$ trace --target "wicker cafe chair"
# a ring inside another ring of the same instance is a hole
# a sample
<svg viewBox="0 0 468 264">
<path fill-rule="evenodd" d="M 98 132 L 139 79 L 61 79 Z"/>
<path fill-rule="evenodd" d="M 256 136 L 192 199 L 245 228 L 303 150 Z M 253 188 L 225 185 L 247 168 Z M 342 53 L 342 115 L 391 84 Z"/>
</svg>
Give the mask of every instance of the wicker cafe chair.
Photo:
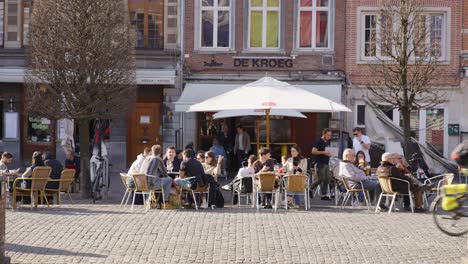
<svg viewBox="0 0 468 264">
<path fill-rule="evenodd" d="M 434 193 L 438 196 L 443 187 L 444 186 L 453 184 L 452 183 L 454 178 L 454 174 L 452 173 L 445 173 L 447 174 L 438 175 L 425 180 L 424 183 L 425 184 L 435 183 L 436 180 L 439 180 L 437 184 L 437 187 L 430 190 L 424 192 L 423 196 L 423 200 L 426 207 L 427 208 L 429 207 L 428 198 L 429 197 Z"/>
<path fill-rule="evenodd" d="M 307 211 L 310 206 L 310 204 L 308 192 L 309 191 L 308 184 L 308 178 L 306 175 L 302 174 L 298 174 L 296 175 L 288 175 L 284 177 L 285 181 L 284 193 L 285 199 L 285 209 L 288 209 L 288 203 L 287 199 L 288 195 L 288 192 L 292 193 L 295 195 L 303 195 L 304 197 L 304 206 Z"/>
<path fill-rule="evenodd" d="M 346 190 L 346 193 L 343 200 L 341 209 L 343 209 L 346 205 L 350 197 L 354 195 L 355 199 L 359 198 L 358 197 L 358 194 L 362 192 L 364 195 L 364 197 L 368 210 L 370 210 L 370 196 L 369 192 L 362 187 L 363 185 L 361 181 L 359 182 L 361 187 L 361 188 L 358 189 L 354 187 L 352 189 L 349 185 L 343 176 L 342 177 L 342 182 Z"/>
<path fill-rule="evenodd" d="M 44 198 L 49 207 L 48 201 L 45 195 L 45 187 L 49 178 L 50 174 L 52 170 L 51 167 L 45 166 L 35 167 L 32 173 L 32 178 L 18 178 L 14 180 L 13 187 L 13 209 L 17 209 L 17 205 L 16 198 L 19 197 L 31 197 L 31 210 L 33 207 L 37 208 L 38 204 L 38 196 L 41 196 L 41 203 Z M 19 182 L 24 180 L 31 181 L 31 188 L 26 188 L 18 187 Z"/>
<path fill-rule="evenodd" d="M 125 200 L 125 205 L 127 205 L 132 192 L 137 188 L 133 187 L 129 187 L 127 183 L 127 179 L 130 178 L 133 180 L 132 176 L 128 174 L 124 173 L 120 173 L 120 175 L 123 185 L 125 188 L 125 192 L 121 202 L 120 207 L 122 207 Z"/>
<path fill-rule="evenodd" d="M 275 204 L 274 202 L 274 207 L 275 211 L 277 210 L 279 199 L 279 192 L 277 188 L 275 188 L 275 183 L 276 177 L 275 173 L 267 172 L 263 172 L 265 173 L 259 173 L 257 174 L 258 180 L 258 185 L 256 189 L 256 200 L 257 210 L 259 210 L 259 202 L 258 204 L 260 194 L 274 194 Z"/>
<path fill-rule="evenodd" d="M 190 188 L 182 188 L 179 194 L 179 201 L 181 201 L 182 195 L 184 193 L 190 193 L 192 196 L 195 206 L 196 210 L 200 209 L 197 203 L 196 194 L 200 195 L 205 193 L 207 201 L 209 201 L 209 198 L 210 184 L 207 183 L 206 185 L 202 187 L 198 186 L 194 190 Z M 182 206 L 182 204 L 183 203 L 179 202 L 179 208 L 183 207 Z"/>
<path fill-rule="evenodd" d="M 60 195 L 62 192 L 68 195 L 68 196 L 70 200 L 71 204 L 73 204 L 73 200 L 70 194 L 70 188 L 74 181 L 75 171 L 74 169 L 64 169 L 61 173 L 60 179 L 49 179 L 48 182 L 56 182 L 60 183 L 57 189 L 45 189 L 46 196 L 51 196 L 55 194 L 57 198 L 57 204 L 60 205 L 61 203 L 61 195 Z"/>
<path fill-rule="evenodd" d="M 135 200 L 135 196 L 138 192 L 139 193 L 143 195 L 143 202 L 146 208 L 145 212 L 146 212 L 150 209 L 151 205 L 151 199 L 153 196 L 153 194 L 158 193 L 162 196 L 163 204 L 165 204 L 165 201 L 163 193 L 163 186 L 160 187 L 150 188 L 148 182 L 148 177 L 155 177 L 157 176 L 142 174 L 133 174 L 132 176 L 134 180 L 135 186 L 132 203 L 131 211 L 133 211 L 134 204 Z M 144 195 L 148 195 L 147 199 Z"/>
<path fill-rule="evenodd" d="M 378 176 L 378 180 L 382 191 L 377 202 L 375 212 L 377 212 L 381 201 L 382 197 L 391 197 L 392 199 L 388 212 L 390 214 L 393 208 L 395 200 L 397 196 L 408 196 L 410 201 L 410 206 L 413 213 L 414 213 L 414 198 L 410 188 L 410 183 L 407 181 L 401 179 L 395 178 L 393 178 L 389 176 Z M 406 194 L 401 193 L 394 191 L 393 190 L 391 180 L 396 180 L 401 181 L 406 183 L 408 187 L 408 193 Z"/>
</svg>

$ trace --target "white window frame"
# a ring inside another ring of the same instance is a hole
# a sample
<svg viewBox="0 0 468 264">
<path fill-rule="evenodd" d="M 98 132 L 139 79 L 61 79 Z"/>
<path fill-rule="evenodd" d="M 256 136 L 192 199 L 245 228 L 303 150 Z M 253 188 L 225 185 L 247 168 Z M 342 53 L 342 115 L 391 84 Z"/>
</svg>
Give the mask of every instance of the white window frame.
<svg viewBox="0 0 468 264">
<path fill-rule="evenodd" d="M 353 112 L 357 113 L 354 115 L 354 127 L 358 127 L 365 128 L 366 126 L 366 124 L 362 125 L 358 124 L 358 108 L 359 106 L 363 106 L 365 107 L 364 110 L 366 113 L 367 110 L 366 103 L 362 102 L 356 102 L 355 105 L 355 111 Z M 365 116 L 365 112 L 364 114 Z"/>
<path fill-rule="evenodd" d="M 365 40 L 365 33 L 364 29 L 365 25 L 365 15 L 375 15 L 378 22 L 380 18 L 378 13 L 378 9 L 374 8 L 358 8 L 357 17 L 358 21 L 357 28 L 356 32 L 357 32 L 358 43 L 357 48 L 358 62 L 365 63 L 372 61 L 376 61 L 378 57 L 385 60 L 385 56 L 381 56 L 381 48 L 379 44 L 380 38 L 381 27 L 380 23 L 376 23 L 376 56 L 365 56 L 365 50 L 364 46 Z M 434 14 L 443 15 L 444 19 L 444 24 L 442 28 L 442 32 L 441 55 L 438 59 L 438 61 L 446 63 L 450 63 L 450 53 L 449 51 L 450 43 L 451 15 L 450 8 L 438 7 L 433 8 L 424 8 L 423 14 L 429 16 Z M 426 18 L 427 23 L 426 26 L 430 26 L 430 19 Z M 430 43 L 430 39 L 426 40 L 429 46 Z M 394 46 L 393 51 L 394 53 Z"/>
<path fill-rule="evenodd" d="M 7 0 L 5 1 L 4 12 L 4 47 L 7 48 L 21 48 L 22 36 L 22 15 L 23 11 L 22 6 L 22 0 Z M 9 11 L 9 4 L 16 4 L 17 6 L 17 22 L 16 26 L 9 25 L 8 21 L 9 21 L 8 15 Z M 10 41 L 8 39 L 8 33 L 11 32 L 16 32 L 17 34 L 16 40 Z"/>
<path fill-rule="evenodd" d="M 316 7 L 317 2 L 314 0 L 311 7 L 304 7 L 300 5 L 301 0 L 297 0 L 296 3 L 297 7 L 296 24 L 296 40 L 295 49 L 299 51 L 329 51 L 333 50 L 333 33 L 335 16 L 334 13 L 334 6 L 335 0 L 329 0 L 329 7 Z M 301 34 L 300 27 L 300 17 L 301 11 L 312 11 L 312 47 L 300 47 Z M 316 19 L 318 11 L 328 11 L 327 33 L 328 31 L 328 47 L 316 47 Z"/>
<path fill-rule="evenodd" d="M 264 51 L 277 51 L 281 50 L 281 46 L 282 29 L 281 31 L 282 15 L 281 11 L 282 7 L 282 0 L 278 0 L 279 6 L 275 7 L 276 6 L 270 7 L 266 4 L 268 0 L 262 0 L 262 7 L 256 7 L 258 6 L 252 7 L 251 4 L 251 0 L 248 0 L 248 19 L 247 42 L 247 49 L 250 50 L 255 51 L 259 50 Z M 278 11 L 278 47 L 274 48 L 268 47 L 266 45 L 267 33 L 265 29 L 267 24 L 267 11 Z M 262 11 L 262 47 L 251 47 L 250 44 L 251 17 L 252 11 Z"/>
<path fill-rule="evenodd" d="M 179 43 L 179 39 L 180 19 L 180 0 L 178 0 L 175 2 L 168 2 L 168 0 L 165 0 L 164 5 L 164 45 L 164 49 L 175 49 L 178 47 Z M 177 24 L 175 28 L 171 27 L 168 26 L 168 19 L 169 19 L 172 18 L 176 19 L 177 23 Z M 174 5 L 177 9 L 177 14 L 175 15 L 169 15 L 168 11 L 169 7 L 174 7 Z M 168 35 L 170 35 L 171 34 L 175 34 L 176 36 L 176 43 L 168 42 Z"/>
<path fill-rule="evenodd" d="M 218 6 L 218 0 L 214 1 L 214 7 L 206 6 L 202 6 L 202 0 L 196 0 L 195 3 L 195 50 L 204 51 L 218 51 L 223 52 L 230 51 L 234 49 L 233 44 L 234 34 L 234 12 L 235 0 L 229 0 L 229 7 Z M 229 11 L 229 47 L 218 47 L 217 45 L 218 15 L 218 11 Z M 206 47 L 202 46 L 202 11 L 213 11 L 213 47 Z"/>
<path fill-rule="evenodd" d="M 430 30 L 429 31 L 433 30 L 431 28 L 431 17 L 435 15 L 442 15 L 443 19 L 442 29 L 441 36 L 441 54 L 439 58 L 437 59 L 440 61 L 445 61 L 448 52 L 447 51 L 447 42 L 448 40 L 447 35 L 449 31 L 447 27 L 448 21 L 448 17 L 447 12 L 441 11 L 427 11 L 422 14 L 423 15 L 424 15 L 426 19 L 425 24 L 426 29 Z M 428 35 L 425 40 L 426 47 L 429 47 L 431 44 L 431 33 L 426 34 Z"/>
</svg>

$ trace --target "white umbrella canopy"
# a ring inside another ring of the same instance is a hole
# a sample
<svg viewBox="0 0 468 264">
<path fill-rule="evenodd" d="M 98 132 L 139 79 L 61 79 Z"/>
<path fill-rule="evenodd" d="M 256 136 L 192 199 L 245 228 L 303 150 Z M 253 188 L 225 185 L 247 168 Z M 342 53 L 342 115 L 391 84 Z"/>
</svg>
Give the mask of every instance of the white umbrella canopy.
<svg viewBox="0 0 468 264">
<path fill-rule="evenodd" d="M 264 109 L 246 109 L 242 110 L 225 110 L 218 112 L 213 115 L 213 119 L 217 119 L 224 118 L 242 116 L 265 116 L 266 114 L 266 110 Z M 290 109 L 273 109 L 270 111 L 270 115 L 277 116 L 284 116 L 302 118 L 307 118 L 306 116 L 298 111 Z"/>
<path fill-rule="evenodd" d="M 271 77 L 265 77 L 253 82 L 245 85 L 220 95 L 216 96 L 194 105 L 190 106 L 188 112 L 216 112 L 226 110 L 242 110 L 265 109 L 267 140 L 266 144 L 269 148 L 270 134 L 270 112 L 274 109 L 289 109 L 301 112 L 351 112 L 351 110 L 345 106 L 320 96 L 288 83 L 279 81 Z"/>
<path fill-rule="evenodd" d="M 245 85 L 220 95 L 216 96 L 194 105 L 189 108 L 188 112 L 216 112 L 224 110 L 240 110 L 263 109 L 291 109 L 303 112 L 351 112 L 351 110 L 345 106 L 320 96 L 288 83 L 279 81 L 271 77 L 265 77 L 253 82 Z"/>
</svg>

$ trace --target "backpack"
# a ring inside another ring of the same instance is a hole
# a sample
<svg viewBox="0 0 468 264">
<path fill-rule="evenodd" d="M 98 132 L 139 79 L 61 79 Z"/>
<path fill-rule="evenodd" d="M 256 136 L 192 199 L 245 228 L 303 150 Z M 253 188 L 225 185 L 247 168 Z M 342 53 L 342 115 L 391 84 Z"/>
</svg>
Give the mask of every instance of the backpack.
<svg viewBox="0 0 468 264">
<path fill-rule="evenodd" d="M 223 208 L 224 206 L 224 198 L 219 188 L 219 184 L 216 182 L 212 182 L 211 184 L 210 182 L 209 201 L 208 200 L 209 206 L 214 206 L 217 208 Z"/>
</svg>

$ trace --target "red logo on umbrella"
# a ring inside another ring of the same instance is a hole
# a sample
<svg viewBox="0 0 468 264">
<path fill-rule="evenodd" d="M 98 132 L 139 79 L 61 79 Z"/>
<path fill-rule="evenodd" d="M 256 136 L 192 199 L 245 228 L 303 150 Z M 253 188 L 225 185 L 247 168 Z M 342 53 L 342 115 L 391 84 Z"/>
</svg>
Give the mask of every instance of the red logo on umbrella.
<svg viewBox="0 0 468 264">
<path fill-rule="evenodd" d="M 276 103 L 274 102 L 266 102 L 262 103 L 262 106 L 276 106 Z"/>
</svg>

